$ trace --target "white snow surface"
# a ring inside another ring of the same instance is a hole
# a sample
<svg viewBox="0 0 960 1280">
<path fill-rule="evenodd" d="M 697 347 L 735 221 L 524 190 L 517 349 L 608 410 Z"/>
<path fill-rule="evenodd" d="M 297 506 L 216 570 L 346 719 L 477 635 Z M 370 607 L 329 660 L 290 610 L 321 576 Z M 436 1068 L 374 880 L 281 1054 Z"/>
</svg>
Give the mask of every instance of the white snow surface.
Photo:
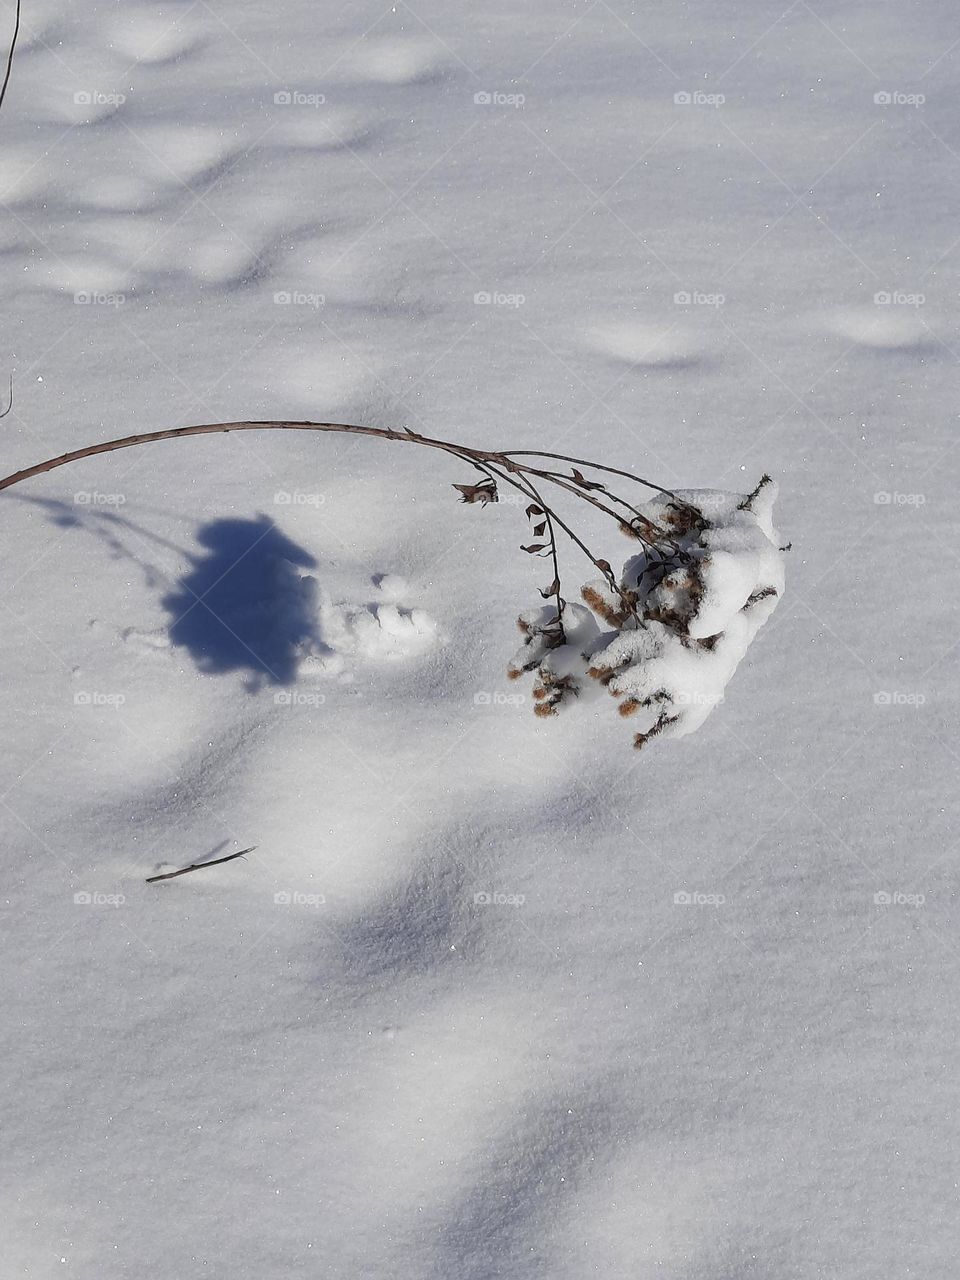
<svg viewBox="0 0 960 1280">
<path fill-rule="evenodd" d="M 143 1280 L 347 1278 L 602 1280 L 954 1280 L 957 1256 L 957 848 L 956 405 L 960 18 L 943 0 L 881 5 L 694 0 L 672 7 L 605 1 L 157 4 L 29 2 L 0 126 L 1 387 L 14 372 L 14 409 L 0 424 L 5 472 L 98 440 L 197 422 L 305 417 L 403 428 L 482 447 L 548 450 L 625 468 L 670 489 L 749 493 L 765 470 L 777 479 L 788 589 L 696 734 L 636 751 L 602 688 L 556 720 L 531 716 L 529 685 L 506 678 L 517 618 L 545 585 L 520 502 L 462 506 L 451 486 L 478 478 L 453 458 L 404 443 L 298 432 L 217 434 L 95 457 L 1 493 L 2 1126 L 2 1277 Z M 721 614 L 764 570 L 727 531 L 714 547 Z M 598 513 L 586 513 L 582 533 L 615 566 L 629 547 Z M 253 846 L 246 858 L 154 885 L 146 876 Z M 573 548 L 563 553 L 573 587 L 586 576 Z"/>
</svg>

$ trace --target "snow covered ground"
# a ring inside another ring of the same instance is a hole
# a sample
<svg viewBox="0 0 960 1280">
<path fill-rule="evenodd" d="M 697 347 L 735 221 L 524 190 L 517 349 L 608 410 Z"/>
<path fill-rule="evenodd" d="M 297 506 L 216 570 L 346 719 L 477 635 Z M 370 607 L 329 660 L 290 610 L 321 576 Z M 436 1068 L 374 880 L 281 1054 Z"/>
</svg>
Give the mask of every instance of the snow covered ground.
<svg viewBox="0 0 960 1280">
<path fill-rule="evenodd" d="M 785 597 L 698 733 L 634 753 L 612 706 L 591 704 L 553 722 L 530 715 L 528 684 L 507 681 L 517 613 L 535 603 L 544 567 L 516 550 L 529 534 L 521 506 L 459 506 L 450 484 L 476 478 L 439 454 L 352 437 L 246 433 L 162 444 L 85 461 L 1 494 L 2 1134 L 2 1276 L 118 1280 L 326 1278 L 779 1280 L 956 1277 L 957 1197 L 957 426 L 960 17 L 944 0 L 868 6 L 835 0 L 485 3 L 63 4 L 25 0 L 23 30 L 0 126 L 0 382 L 13 369 L 15 409 L 0 425 L 4 473 L 96 440 L 201 421 L 295 416 L 405 427 L 487 448 L 540 448 L 608 461 L 673 487 L 751 490 L 765 469 L 780 482 L 777 526 L 791 542 Z M 158 885 L 145 876 L 253 845 L 248 858 Z"/>
</svg>

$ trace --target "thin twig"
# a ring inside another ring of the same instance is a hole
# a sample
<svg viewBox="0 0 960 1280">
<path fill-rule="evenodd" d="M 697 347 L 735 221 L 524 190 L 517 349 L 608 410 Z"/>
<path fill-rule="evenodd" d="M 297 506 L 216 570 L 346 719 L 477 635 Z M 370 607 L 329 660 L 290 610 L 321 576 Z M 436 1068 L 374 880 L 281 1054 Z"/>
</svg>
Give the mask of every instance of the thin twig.
<svg viewBox="0 0 960 1280">
<path fill-rule="evenodd" d="M 552 519 L 567 535 L 570 540 L 580 549 L 587 559 L 607 577 L 612 588 L 616 589 L 612 576 L 601 564 L 599 559 L 556 511 L 547 504 L 531 481 L 527 477 L 528 471 L 537 472 L 507 460 L 505 455 L 484 455 L 485 457 L 500 457 L 513 474 L 520 474 L 525 477 L 522 484 L 504 474 L 503 478 L 529 496 L 543 509 L 545 516 L 549 515 Z M 588 501 L 587 495 L 578 489 L 571 488 L 571 492 L 581 499 Z"/>
<path fill-rule="evenodd" d="M 602 491 L 606 497 L 624 507 L 646 530 L 653 541 L 640 537 L 632 522 L 624 521 L 627 526 L 644 542 L 649 546 L 656 545 L 657 540 L 669 539 L 669 535 L 663 530 L 659 529 L 655 523 L 645 516 L 631 503 L 614 492 L 604 485 Z M 557 472 L 546 472 L 542 473 L 561 480 L 569 480 L 569 477 L 564 476 Z"/>
<path fill-rule="evenodd" d="M 0 413 L 0 419 L 4 418 L 12 411 L 13 405 L 13 376 L 11 372 L 9 380 L 9 389 L 8 404 Z"/>
<path fill-rule="evenodd" d="M 750 510 L 753 502 L 766 485 L 772 482 L 771 478 L 768 474 L 764 473 L 756 486 L 738 505 L 738 510 Z"/>
<path fill-rule="evenodd" d="M 197 870 L 231 861 L 241 857 L 255 850 L 258 846 L 254 846 L 216 859 L 205 862 L 192 864 L 184 868 L 172 872 L 160 874 L 146 878 L 147 883 L 169 880 Z"/>
<path fill-rule="evenodd" d="M 556 623 L 557 633 L 561 644 L 566 643 L 566 631 L 563 618 L 565 602 L 562 596 L 562 586 L 556 535 L 554 527 L 555 514 L 545 502 L 530 479 L 524 479 L 543 515 L 547 528 L 549 539 L 550 554 L 554 572 L 554 577 L 551 585 L 554 589 L 552 593 L 555 599 L 557 612 Z"/>
<path fill-rule="evenodd" d="M 15 27 L 8 54 L 5 74 L 0 92 L 0 107 L 2 107 L 11 75 L 15 49 L 19 33 L 21 12 L 21 0 L 16 0 Z"/>
<path fill-rule="evenodd" d="M 626 471 L 581 459 L 560 454 L 533 450 L 511 450 L 502 452 L 504 457 L 533 456 L 564 461 L 621 476 L 634 481 L 676 499 L 677 495 L 672 491 Z"/>
<path fill-rule="evenodd" d="M 521 467 L 525 474 L 532 474 L 548 480 L 597 508 L 620 524 L 624 523 L 618 513 L 597 499 L 569 478 L 554 472 L 528 467 L 523 464 L 513 464 Z M 646 545 L 654 548 L 657 544 L 634 530 L 638 539 Z M 657 530 L 662 540 L 670 541 L 675 547 L 677 545 L 671 537 L 663 531 Z M 602 492 L 613 500 L 623 501 L 616 498 L 603 487 Z M 644 520 L 648 527 L 656 528 L 651 522 L 635 512 L 638 517 Z"/>
</svg>

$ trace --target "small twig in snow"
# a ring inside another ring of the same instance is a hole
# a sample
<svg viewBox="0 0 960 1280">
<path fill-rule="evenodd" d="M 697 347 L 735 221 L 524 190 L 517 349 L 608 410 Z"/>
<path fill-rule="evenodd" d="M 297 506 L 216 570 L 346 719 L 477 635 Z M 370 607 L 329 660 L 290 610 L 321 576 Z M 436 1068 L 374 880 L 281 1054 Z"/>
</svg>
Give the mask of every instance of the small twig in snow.
<svg viewBox="0 0 960 1280">
<path fill-rule="evenodd" d="M 21 0 L 17 0 L 15 15 L 15 26 L 9 50 L 5 73 L 0 92 L 0 107 L 2 107 L 11 75 L 14 55 L 20 27 L 21 9 Z"/>
<path fill-rule="evenodd" d="M 768 474 L 764 473 L 756 486 L 743 500 L 737 507 L 741 510 L 751 510 L 753 502 L 765 486 L 771 483 L 771 478 Z"/>
<path fill-rule="evenodd" d="M 254 851 L 258 846 L 254 846 L 216 859 L 205 862 L 192 864 L 184 868 L 172 872 L 160 874 L 146 878 L 147 883 L 169 880 L 197 870 L 231 861 Z"/>
</svg>

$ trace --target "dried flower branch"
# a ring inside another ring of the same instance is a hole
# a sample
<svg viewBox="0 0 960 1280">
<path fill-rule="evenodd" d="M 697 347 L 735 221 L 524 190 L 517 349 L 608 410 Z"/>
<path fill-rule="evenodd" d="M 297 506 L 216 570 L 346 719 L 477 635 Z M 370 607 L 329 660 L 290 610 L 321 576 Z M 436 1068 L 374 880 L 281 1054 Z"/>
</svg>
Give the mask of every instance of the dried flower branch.
<svg viewBox="0 0 960 1280">
<path fill-rule="evenodd" d="M 621 699 L 621 715 L 646 714 L 647 725 L 634 736 L 637 747 L 662 734 L 687 732 L 705 719 L 757 630 L 775 606 L 783 588 L 783 565 L 770 517 L 777 488 L 766 474 L 750 495 L 669 490 L 622 469 L 554 453 L 531 450 L 486 450 L 429 437 L 413 431 L 334 423 L 241 421 L 190 426 L 126 437 L 72 451 L 0 479 L 0 491 L 80 459 L 139 445 L 191 436 L 249 430 L 287 430 L 344 433 L 422 446 L 448 453 L 482 473 L 480 482 L 453 484 L 463 503 L 482 506 L 500 501 L 501 487 L 517 489 L 528 501 L 525 510 L 534 538 L 520 549 L 552 560 L 553 580 L 538 593 L 553 606 L 526 612 L 518 620 L 525 642 L 507 672 L 512 677 L 536 671 L 533 695 L 537 715 L 551 716 L 583 691 L 585 676 Z M 546 496 L 548 486 L 601 512 L 642 548 L 616 575 L 609 560 L 596 554 Z M 563 594 L 558 535 L 562 533 L 602 576 L 583 585 L 580 595 L 588 608 L 568 603 Z M 654 497 L 633 502 L 607 489 L 606 475 L 614 475 L 653 491 Z M 567 462 L 572 467 L 569 475 L 525 459 Z M 601 633 L 597 619 L 611 629 Z"/>
</svg>

